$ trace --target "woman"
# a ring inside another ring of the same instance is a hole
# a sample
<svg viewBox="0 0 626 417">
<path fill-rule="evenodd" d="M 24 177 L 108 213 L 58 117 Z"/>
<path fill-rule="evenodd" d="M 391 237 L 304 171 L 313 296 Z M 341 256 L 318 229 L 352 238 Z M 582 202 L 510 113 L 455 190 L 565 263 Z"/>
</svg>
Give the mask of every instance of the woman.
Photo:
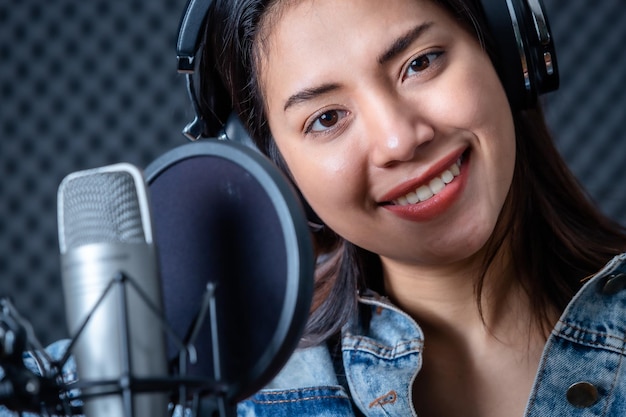
<svg viewBox="0 0 626 417">
<path fill-rule="evenodd" d="M 477 4 L 470 0 L 218 0 L 209 15 L 206 45 L 201 62 L 202 108 L 215 134 L 233 108 L 241 117 L 259 148 L 272 158 L 293 181 L 319 218 L 313 231 L 318 258 L 314 303 L 302 344 L 276 378 L 265 389 L 238 405 L 239 416 L 523 416 L 623 416 L 626 412 L 626 328 L 624 318 L 626 307 L 626 235 L 621 228 L 600 214 L 586 198 L 552 145 L 538 102 L 523 110 L 506 94 L 495 68 L 503 69 Z"/>
<path fill-rule="evenodd" d="M 240 415 L 315 415 L 524 416 L 579 415 L 582 406 L 606 416 L 626 413 L 626 376 L 623 371 L 625 294 L 618 292 L 626 279 L 622 259 L 626 238 L 621 228 L 600 214 L 588 201 L 552 145 L 538 102 L 523 110 L 510 104 L 496 70 L 502 63 L 491 49 L 491 40 L 477 5 L 473 1 L 379 0 L 252 1 L 218 2 L 210 15 L 201 69 L 204 119 L 224 119 L 233 108 L 240 115 L 257 145 L 287 173 L 322 222 L 314 233 L 319 260 L 314 303 L 303 344 L 277 378 L 265 390 L 239 405 Z"/>
</svg>

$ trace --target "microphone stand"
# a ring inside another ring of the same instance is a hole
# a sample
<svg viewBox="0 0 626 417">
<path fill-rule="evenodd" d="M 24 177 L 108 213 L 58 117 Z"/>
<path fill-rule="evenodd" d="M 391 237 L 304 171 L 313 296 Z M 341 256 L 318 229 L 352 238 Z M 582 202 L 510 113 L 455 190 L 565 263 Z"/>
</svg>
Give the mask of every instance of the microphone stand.
<svg viewBox="0 0 626 417">
<path fill-rule="evenodd" d="M 5 369 L 5 376 L 0 387 L 0 403 L 15 411 L 62 415 L 74 416 L 83 414 L 82 401 L 105 395 L 121 395 L 125 417 L 133 417 L 133 393 L 146 392 L 178 392 L 178 398 L 174 403 L 173 411 L 179 406 L 190 407 L 191 417 L 236 417 L 236 405 L 226 399 L 226 384 L 222 381 L 215 292 L 217 286 L 213 283 L 208 284 L 193 328 L 186 343 L 181 341 L 145 293 L 132 278 L 121 272 L 113 277 L 72 338 L 61 360 L 54 360 L 46 352 L 35 336 L 29 323 L 20 317 L 17 311 L 7 299 L 0 299 L 1 308 L 0 323 L 5 323 L 9 331 L 0 332 L 0 336 L 12 334 L 8 339 L 19 341 L 9 356 L 0 354 L 0 366 Z M 61 371 L 72 355 L 72 350 L 96 311 L 107 295 L 114 287 L 118 288 L 122 300 L 120 326 L 121 338 L 123 346 L 123 372 L 119 378 L 109 380 L 64 382 Z M 126 285 L 131 285 L 158 320 L 159 324 L 179 349 L 179 376 L 172 376 L 140 378 L 133 377 L 130 353 L 129 315 L 127 302 L 128 296 Z M 214 370 L 213 378 L 190 377 L 186 375 L 188 358 L 190 363 L 196 363 L 197 354 L 194 344 L 208 313 L 210 319 Z M 26 369 L 22 357 L 29 345 L 37 349 L 32 353 L 35 360 L 39 361 L 38 353 L 50 364 L 51 372 L 39 380 L 37 375 Z M 195 392 L 189 406 L 187 393 L 191 387 Z M 1 348 L 0 353 L 5 353 Z"/>
<path fill-rule="evenodd" d="M 213 282 L 209 282 L 206 287 L 203 299 L 191 333 L 189 339 L 189 344 L 193 345 L 206 318 L 209 313 L 211 332 L 211 342 L 213 357 L 213 374 L 214 379 L 218 384 L 222 381 L 221 364 L 218 330 L 216 299 L 215 295 L 218 286 Z M 236 406 L 228 402 L 223 392 L 222 395 L 210 396 L 201 399 L 194 397 L 194 408 L 197 412 L 197 416 L 214 416 L 216 411 L 220 417 L 236 417 Z"/>
<path fill-rule="evenodd" d="M 64 386 L 62 381 L 60 364 L 49 357 L 34 334 L 32 327 L 16 310 L 9 298 L 4 297 L 0 299 L 0 364 L 5 372 L 0 384 L 0 403 L 10 409 L 21 412 L 30 411 L 47 416 L 51 413 L 69 415 L 79 414 L 81 410 L 70 403 L 71 396 Z M 29 346 L 39 347 L 39 354 L 31 355 L 44 374 L 40 376 L 26 368 L 23 360 L 23 356 Z M 51 366 L 46 370 L 39 355 Z"/>
</svg>

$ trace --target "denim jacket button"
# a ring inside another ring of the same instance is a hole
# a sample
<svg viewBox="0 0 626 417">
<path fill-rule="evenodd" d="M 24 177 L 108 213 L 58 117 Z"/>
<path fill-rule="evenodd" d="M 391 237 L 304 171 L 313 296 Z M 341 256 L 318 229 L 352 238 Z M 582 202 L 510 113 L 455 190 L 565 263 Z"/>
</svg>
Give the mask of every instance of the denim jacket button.
<svg viewBox="0 0 626 417">
<path fill-rule="evenodd" d="M 609 295 L 613 295 L 617 293 L 626 288 L 626 273 L 614 273 L 608 275 L 604 283 L 603 290 L 602 288 L 603 293 Z"/>
<path fill-rule="evenodd" d="M 567 399 L 569 403 L 576 407 L 581 408 L 591 407 L 593 405 L 598 401 L 599 394 L 597 388 L 592 384 L 588 382 L 578 382 L 573 384 L 568 388 L 567 393 Z"/>
</svg>

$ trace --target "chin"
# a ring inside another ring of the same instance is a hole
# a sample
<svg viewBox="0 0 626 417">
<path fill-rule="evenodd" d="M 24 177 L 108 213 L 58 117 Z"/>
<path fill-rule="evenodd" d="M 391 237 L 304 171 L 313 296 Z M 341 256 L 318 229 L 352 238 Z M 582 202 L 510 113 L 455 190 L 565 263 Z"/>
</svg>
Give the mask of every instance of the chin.
<svg viewBox="0 0 626 417">
<path fill-rule="evenodd" d="M 444 264 L 448 264 L 460 262 L 468 260 L 473 260 L 480 257 L 491 237 L 494 229 L 493 227 L 478 227 L 469 230 L 453 232 L 445 239 L 441 239 L 435 242 L 431 242 L 429 258 L 433 259 L 433 264 L 439 263 Z"/>
</svg>

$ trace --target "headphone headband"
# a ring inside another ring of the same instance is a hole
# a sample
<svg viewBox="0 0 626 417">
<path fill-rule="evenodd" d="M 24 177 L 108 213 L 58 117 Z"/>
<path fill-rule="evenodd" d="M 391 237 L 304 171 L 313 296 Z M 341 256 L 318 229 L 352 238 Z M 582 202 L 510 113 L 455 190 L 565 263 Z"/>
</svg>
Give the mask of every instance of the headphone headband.
<svg viewBox="0 0 626 417">
<path fill-rule="evenodd" d="M 200 44 L 201 35 L 208 11 L 214 0 L 188 0 L 184 13 L 179 26 L 178 36 L 176 45 L 178 68 L 178 72 L 183 73 L 193 73 L 195 69 L 195 60 Z"/>
<path fill-rule="evenodd" d="M 496 52 L 502 61 L 497 69 L 512 107 L 518 109 L 528 108 L 534 105 L 539 95 L 558 89 L 559 79 L 555 48 L 544 6 L 541 0 L 480 0 L 490 30 L 496 43 Z M 188 139 L 194 141 L 205 136 L 205 123 L 200 114 L 193 78 L 196 58 L 201 42 L 201 36 L 212 0 L 188 0 L 180 25 L 176 47 L 177 52 L 178 72 L 186 75 L 188 92 L 196 114 L 195 119 L 184 128 L 183 133 Z M 245 138 L 239 142 L 250 143 L 249 139 Z M 226 138 L 223 133 L 219 138 Z"/>
<path fill-rule="evenodd" d="M 195 141 L 206 136 L 206 124 L 202 117 L 197 98 L 193 75 L 195 71 L 196 62 L 196 56 L 200 47 L 201 41 L 201 37 L 209 9 L 214 0 L 188 0 L 184 13 L 179 26 L 178 35 L 176 46 L 177 58 L 177 72 L 185 74 L 188 94 L 194 110 L 194 120 L 187 124 L 182 131 L 183 135 L 190 141 Z"/>
</svg>

